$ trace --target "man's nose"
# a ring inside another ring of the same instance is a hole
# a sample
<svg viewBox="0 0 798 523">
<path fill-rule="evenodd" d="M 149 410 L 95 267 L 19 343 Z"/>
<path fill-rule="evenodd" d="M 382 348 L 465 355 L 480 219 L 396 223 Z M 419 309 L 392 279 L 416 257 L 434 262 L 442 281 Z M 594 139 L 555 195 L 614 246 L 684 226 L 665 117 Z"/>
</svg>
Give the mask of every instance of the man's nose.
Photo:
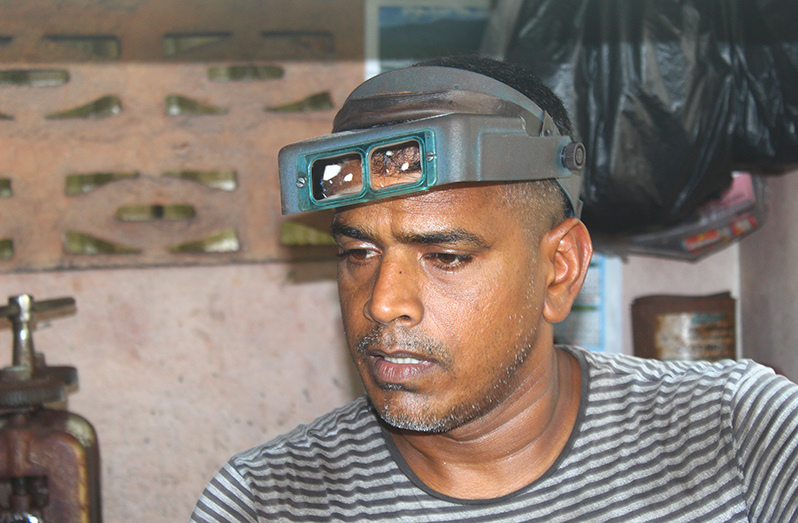
<svg viewBox="0 0 798 523">
<path fill-rule="evenodd" d="M 364 313 L 368 319 L 381 324 L 387 324 L 395 322 L 404 327 L 411 327 L 419 323 L 423 316 L 423 306 L 420 298 L 419 289 L 420 282 L 417 273 L 411 263 L 398 257 L 383 258 L 373 284 L 371 295 L 364 305 Z"/>
</svg>

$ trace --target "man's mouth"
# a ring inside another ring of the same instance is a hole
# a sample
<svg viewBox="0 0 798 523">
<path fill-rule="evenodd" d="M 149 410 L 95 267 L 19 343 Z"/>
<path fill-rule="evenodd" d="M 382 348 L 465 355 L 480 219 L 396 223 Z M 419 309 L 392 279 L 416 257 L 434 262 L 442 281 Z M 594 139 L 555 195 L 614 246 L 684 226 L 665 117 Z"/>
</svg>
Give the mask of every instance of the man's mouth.
<svg viewBox="0 0 798 523">
<path fill-rule="evenodd" d="M 384 356 L 382 357 L 390 363 L 407 365 L 418 364 L 423 363 L 424 360 L 419 359 L 411 357 Z"/>
<path fill-rule="evenodd" d="M 418 379 L 423 375 L 430 371 L 436 366 L 434 362 L 429 360 L 404 354 L 388 355 L 377 352 L 368 354 L 367 362 L 370 374 L 377 384 L 403 384 Z"/>
<path fill-rule="evenodd" d="M 357 351 L 367 365 L 369 374 L 376 383 L 381 385 L 392 384 L 404 384 L 420 379 L 426 374 L 437 369 L 447 369 L 450 365 L 450 357 L 447 349 L 430 338 L 422 334 L 398 330 L 387 331 L 378 327 L 365 335 L 358 340 Z"/>
</svg>

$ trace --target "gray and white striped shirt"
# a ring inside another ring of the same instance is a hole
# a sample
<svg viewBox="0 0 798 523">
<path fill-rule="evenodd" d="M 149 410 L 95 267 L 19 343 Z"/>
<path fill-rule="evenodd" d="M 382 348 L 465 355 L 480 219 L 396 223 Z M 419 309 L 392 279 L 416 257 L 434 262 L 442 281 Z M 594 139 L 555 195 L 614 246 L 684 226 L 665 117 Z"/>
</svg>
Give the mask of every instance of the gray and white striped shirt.
<svg viewBox="0 0 798 523">
<path fill-rule="evenodd" d="M 404 461 L 366 400 L 361 398 L 271 442 L 235 456 L 209 484 L 196 506 L 191 522 L 328 521 L 496 522 L 501 521 L 592 521 L 653 522 L 657 521 L 722 522 L 743 521 L 798 522 L 798 386 L 751 361 L 716 363 L 661 362 L 591 352 L 564 346 L 579 359 L 583 378 L 579 416 L 568 443 L 551 469 L 531 484 L 511 494 L 488 500 L 463 500 L 439 494 L 422 483 Z"/>
</svg>

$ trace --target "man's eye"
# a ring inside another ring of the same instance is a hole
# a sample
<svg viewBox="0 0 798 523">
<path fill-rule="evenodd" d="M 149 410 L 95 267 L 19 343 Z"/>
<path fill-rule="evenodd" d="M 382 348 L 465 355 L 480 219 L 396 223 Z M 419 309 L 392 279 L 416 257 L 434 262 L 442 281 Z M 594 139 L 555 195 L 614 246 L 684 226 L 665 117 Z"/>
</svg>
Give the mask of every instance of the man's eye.
<svg viewBox="0 0 798 523">
<path fill-rule="evenodd" d="M 438 266 L 447 270 L 450 270 L 461 267 L 471 261 L 472 256 L 459 254 L 447 253 L 433 253 L 428 255 L 428 258 L 432 259 Z"/>
<path fill-rule="evenodd" d="M 374 255 L 372 251 L 365 249 L 341 249 L 336 255 L 341 259 L 346 259 L 357 262 L 366 260 Z"/>
</svg>

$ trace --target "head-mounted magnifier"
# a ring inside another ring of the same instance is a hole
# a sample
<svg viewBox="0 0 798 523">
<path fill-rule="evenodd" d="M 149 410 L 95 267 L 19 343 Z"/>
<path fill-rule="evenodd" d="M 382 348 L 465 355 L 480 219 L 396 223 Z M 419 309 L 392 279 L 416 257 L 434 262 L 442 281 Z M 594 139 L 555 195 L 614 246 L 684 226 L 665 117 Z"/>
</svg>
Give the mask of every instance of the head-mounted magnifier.
<svg viewBox="0 0 798 523">
<path fill-rule="evenodd" d="M 490 182 L 555 179 L 562 188 L 575 214 L 579 213 L 580 171 L 585 162 L 584 146 L 559 133 L 551 117 L 519 92 L 492 78 L 472 72 L 447 67 L 417 66 L 383 73 L 365 82 L 350 95 L 335 118 L 333 134 L 303 141 L 284 147 L 279 154 L 282 212 L 288 214 L 346 206 L 378 199 L 421 192 L 433 187 L 461 182 Z"/>
</svg>

